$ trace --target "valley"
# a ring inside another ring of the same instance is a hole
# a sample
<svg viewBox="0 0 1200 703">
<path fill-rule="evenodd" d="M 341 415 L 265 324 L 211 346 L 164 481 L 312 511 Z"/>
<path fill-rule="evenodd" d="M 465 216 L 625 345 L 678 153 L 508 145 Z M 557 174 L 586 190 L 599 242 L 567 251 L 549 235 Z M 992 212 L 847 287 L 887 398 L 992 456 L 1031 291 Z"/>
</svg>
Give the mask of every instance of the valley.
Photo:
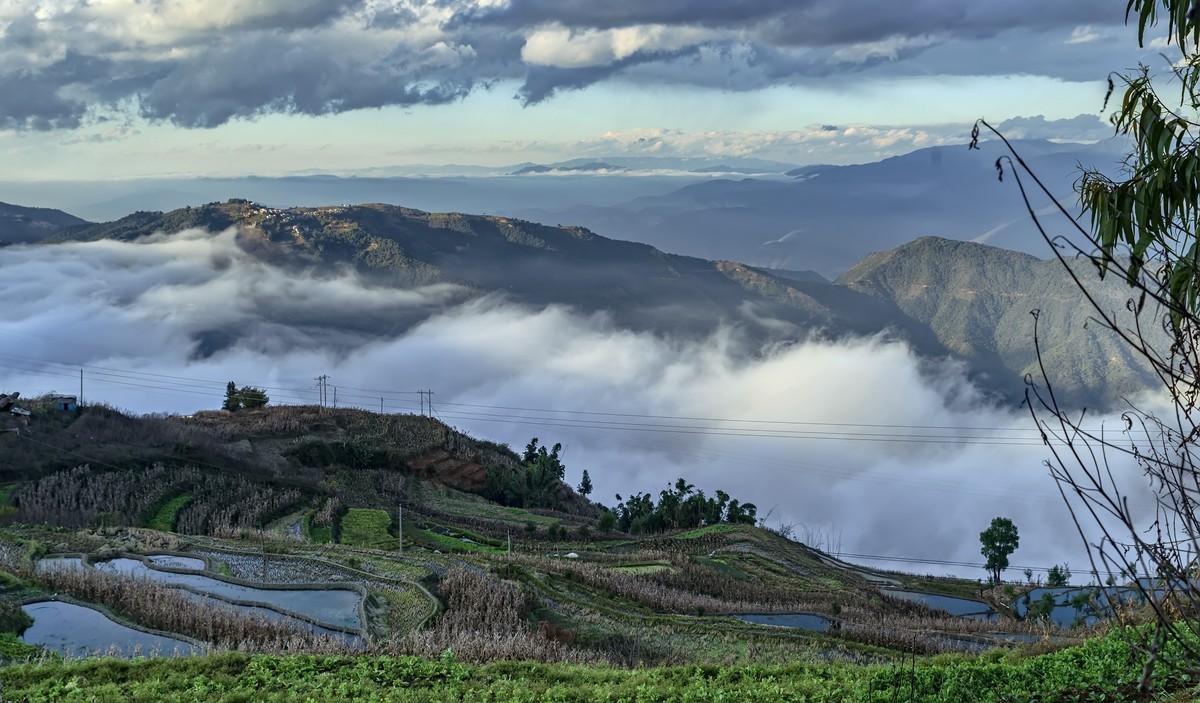
<svg viewBox="0 0 1200 703">
<path fill-rule="evenodd" d="M 702 340 L 731 329 L 743 354 L 760 356 L 764 348 L 816 339 L 834 341 L 882 336 L 903 341 L 921 358 L 965 360 L 971 381 L 1003 403 L 1020 403 L 1027 375 L 1039 376 L 1030 310 L 1042 310 L 1040 345 L 1056 374 L 1057 393 L 1068 404 L 1109 410 L 1154 384 L 1148 366 L 1115 339 L 1090 332 L 1083 295 L 1060 272 L 1060 263 L 982 244 L 927 237 L 869 255 L 831 283 L 806 270 L 778 270 L 666 253 L 647 245 L 605 238 L 579 227 L 545 225 L 502 217 L 428 212 L 381 204 L 280 210 L 238 199 L 167 212 L 139 212 L 109 223 L 68 225 L 45 235 L 33 249 L 10 250 L 10 261 L 39 259 L 57 246 L 120 243 L 153 248 L 155 233 L 184 236 L 180 242 L 212 237 L 213 246 L 232 247 L 221 257 L 236 257 L 284 276 L 330 280 L 351 271 L 361 285 L 397 292 L 391 304 L 366 306 L 350 317 L 315 301 L 301 306 L 268 296 L 254 298 L 256 321 L 191 331 L 196 356 L 207 357 L 222 352 L 263 324 L 290 326 L 311 344 L 334 347 L 344 353 L 372 341 L 403 334 L 445 312 L 479 301 L 500 301 L 537 311 L 560 305 L 581 315 L 598 315 L 618 329 L 649 333 L 670 340 Z M 1119 312 L 1127 307 L 1128 286 L 1112 278 L 1094 283 L 1101 304 Z M 1081 260 L 1076 272 L 1091 281 L 1096 271 Z M 236 232 L 228 242 L 217 235 Z"/>
<path fill-rule="evenodd" d="M 3 0 L 0 4 L 0 703 L 1189 703 L 1200 699 L 1200 429 L 1200 0 L 1047 3 L 629 0 Z"/>
<path fill-rule="evenodd" d="M 722 509 L 715 521 L 688 527 L 639 527 L 623 513 L 642 500 L 640 492 L 615 509 L 618 518 L 537 467 L 557 457 L 532 441 L 525 455 L 463 435 L 431 418 L 300 406 L 199 413 L 190 417 L 132 417 L 101 405 L 81 408 L 69 417 L 37 398 L 23 400 L 32 413 L 18 434 L 0 437 L 7 458 L 1 478 L 8 496 L 0 535 L 1 611 L 20 608 L 34 619 L 21 640 L 3 634 L 3 649 L 10 662 L 36 656 L 33 643 L 68 657 L 0 669 L 6 693 L 42 701 L 50 681 L 77 675 L 72 657 L 100 652 L 121 656 L 175 653 L 155 665 L 169 678 L 146 689 L 140 663 L 104 675 L 103 696 L 187 696 L 201 676 L 236 692 L 239 680 L 260 666 L 316 667 L 288 687 L 332 697 L 332 661 L 348 674 L 365 665 L 417 667 L 354 684 L 355 695 L 388 696 L 398 680 L 441 701 L 462 681 L 494 681 L 496 666 L 524 672 L 512 696 L 533 695 L 565 676 L 589 696 L 670 675 L 671 666 L 739 672 L 738 696 L 767 696 L 758 678 L 786 671 L 786 690 L 887 700 L 898 691 L 972 680 L 987 666 L 1000 691 L 1021 691 L 1022 668 L 1047 666 L 1062 654 L 1109 647 L 1105 625 L 1066 627 L 1013 609 L 1031 583 L 984 589 L 980 582 L 873 570 L 848 563 Z M 1041 679 L 1038 690 L 1100 686 L 1113 670 L 1098 662 L 1083 678 Z M 680 481 L 658 495 L 660 501 L 704 499 L 705 491 Z M 916 653 L 926 658 L 910 679 L 902 663 Z M 732 683 L 704 678 L 693 684 L 715 692 Z M 556 669 L 522 669 L 518 661 L 555 663 Z M 442 667 L 426 680 L 421 667 Z M 86 427 L 87 444 L 71 442 Z"/>
</svg>

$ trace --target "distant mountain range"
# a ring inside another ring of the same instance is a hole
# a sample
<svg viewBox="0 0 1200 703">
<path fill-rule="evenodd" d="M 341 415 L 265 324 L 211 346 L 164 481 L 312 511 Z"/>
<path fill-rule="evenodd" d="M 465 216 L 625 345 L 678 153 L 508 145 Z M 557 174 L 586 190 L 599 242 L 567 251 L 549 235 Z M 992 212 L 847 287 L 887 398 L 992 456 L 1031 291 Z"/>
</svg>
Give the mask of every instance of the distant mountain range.
<svg viewBox="0 0 1200 703">
<path fill-rule="evenodd" d="M 588 162 L 583 164 L 573 165 L 529 165 L 512 172 L 510 175 L 542 174 L 559 172 L 564 173 L 615 173 L 627 171 L 625 167 L 615 165 L 604 162 Z"/>
<path fill-rule="evenodd" d="M 0 198 L 54 206 L 93 221 L 112 220 L 138 210 L 167 211 L 199 203 L 243 197 L 276 208 L 376 202 L 399 203 L 422 211 L 487 213 L 537 222 L 579 225 L 605 237 L 645 243 L 665 251 L 712 260 L 732 260 L 759 267 L 814 271 L 834 279 L 871 252 L 894 248 L 923 235 L 974 241 L 1045 256 L 1050 252 L 1029 223 L 1012 177 L 998 183 L 995 163 L 1002 153 L 995 143 L 983 142 L 980 151 L 969 151 L 965 144 L 928 148 L 877 162 L 845 166 L 819 165 L 801 166 L 757 159 L 607 156 L 469 170 L 471 175 L 440 171 L 435 176 L 389 175 L 386 167 L 351 175 L 176 179 L 82 183 L 0 183 Z M 1116 142 L 1089 145 L 1017 141 L 1023 157 L 1066 205 L 1075 204 L 1073 188 L 1080 164 L 1113 172 L 1124 149 Z"/>
<path fill-rule="evenodd" d="M 613 205 L 518 209 L 511 214 L 530 220 L 572 222 L 604 235 L 643 242 L 665 250 L 710 259 L 729 259 L 765 267 L 810 269 L 834 278 L 871 252 L 894 248 L 923 235 L 980 242 L 1046 256 L 1050 251 L 1029 222 L 1012 177 L 998 183 L 995 163 L 1004 153 L 995 142 L 983 142 L 979 151 L 970 151 L 964 145 L 927 148 L 877 162 L 846 166 L 808 166 L 787 171 L 787 178 L 710 179 L 664 194 L 650 194 Z M 1073 207 L 1076 200 L 1072 187 L 1081 164 L 1110 172 L 1116 168 L 1122 149 L 1116 142 L 1087 145 L 1018 140 L 1021 155 L 1064 203 Z"/>
<path fill-rule="evenodd" d="M 36 242 L 65 227 L 74 225 L 85 224 L 84 220 L 59 210 L 18 206 L 0 202 L 0 245 L 7 244 Z"/>
<path fill-rule="evenodd" d="M 1151 377 L 1120 345 L 1085 328 L 1089 309 L 1056 262 L 982 244 L 926 237 L 865 257 L 832 283 L 811 271 L 777 270 L 666 253 L 649 245 L 605 238 L 579 227 L 542 225 L 506 217 L 431 213 L 386 204 L 276 210 L 241 199 L 165 212 L 138 212 L 110 223 L 72 223 L 41 239 L 45 243 L 115 239 L 128 241 L 156 232 L 200 228 L 215 232 L 238 225 L 242 249 L 267 262 L 308 272 L 351 266 L 375 285 L 407 287 L 452 282 L 464 290 L 457 300 L 493 294 L 527 306 L 569 305 L 584 313 L 606 313 L 618 327 L 692 339 L 708 335 L 722 324 L 735 326 L 751 350 L 769 342 L 801 340 L 816 335 L 830 339 L 887 332 L 907 339 L 926 358 L 951 356 L 967 361 L 972 377 L 985 389 L 1011 401 L 1022 396 L 1024 375 L 1036 371 L 1030 310 L 1041 309 L 1043 355 L 1053 367 L 1059 396 L 1075 404 L 1112 406 L 1119 398 L 1151 385 Z M 431 306 L 349 319 L 297 319 L 295 309 L 281 323 L 339 328 L 360 337 L 397 334 L 439 311 Z M 213 353 L 239 335 L 237 330 L 223 329 L 197 335 L 197 354 Z M 1095 290 L 1106 305 L 1123 310 L 1129 289 L 1110 279 Z"/>
</svg>

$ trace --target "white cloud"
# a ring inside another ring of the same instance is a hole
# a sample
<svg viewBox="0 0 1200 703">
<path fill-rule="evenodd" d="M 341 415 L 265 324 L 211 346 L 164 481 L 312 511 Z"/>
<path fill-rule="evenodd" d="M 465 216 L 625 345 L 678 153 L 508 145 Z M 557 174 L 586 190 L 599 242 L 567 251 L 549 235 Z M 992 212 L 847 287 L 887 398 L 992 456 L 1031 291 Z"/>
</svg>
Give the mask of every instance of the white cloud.
<svg viewBox="0 0 1200 703">
<path fill-rule="evenodd" d="M 522 446 L 531 436 L 564 444 L 569 481 L 588 468 L 599 499 L 610 503 L 612 494 L 659 490 L 680 475 L 709 492 L 719 488 L 757 505 L 773 522 L 833 526 L 847 551 L 979 562 L 977 535 L 996 514 L 1011 517 L 1022 531 L 1022 546 L 1012 561 L 1020 564 L 1083 563 L 1077 537 L 1040 460 L 1046 457 L 1024 409 L 988 406 L 955 364 L 922 362 L 904 344 L 879 337 L 835 343 L 809 341 L 746 356 L 734 331 L 725 330 L 702 342 L 678 342 L 615 328 L 604 315 L 584 317 L 560 306 L 531 311 L 488 298 L 459 304 L 461 291 L 445 286 L 403 291 L 371 287 L 349 274 L 320 276 L 276 269 L 243 254 L 232 231 L 213 236 L 190 232 L 133 243 L 112 242 L 0 249 L 8 303 L 0 309 L 0 387 L 30 394 L 75 386 L 80 365 L 200 380 L 186 385 L 166 380 L 146 384 L 89 371 L 87 397 L 140 411 L 185 411 L 218 407 L 226 380 L 268 387 L 275 402 L 313 402 L 312 377 L 328 373 L 343 403 L 378 409 L 380 395 L 393 410 L 416 410 L 415 400 L 391 392 L 432 387 L 438 412 L 447 422 L 482 437 Z M 430 316 L 408 331 L 345 333 L 339 326 L 416 308 L 428 309 Z M 229 332 L 225 345 L 198 356 L 197 334 Z"/>
<path fill-rule="evenodd" d="M 801 163 L 824 162 L 843 162 L 847 159 L 862 160 L 904 153 L 923 147 L 964 142 L 969 129 L 967 125 L 931 125 L 927 127 L 897 127 L 856 124 L 846 125 L 825 125 L 813 124 L 802 129 L 782 131 L 692 131 L 662 128 L 646 128 L 608 132 L 564 147 L 566 152 L 600 155 L 650 155 L 736 157 L 756 157 Z"/>
<path fill-rule="evenodd" d="M 96 132 L 84 135 L 80 135 L 64 140 L 62 143 L 67 145 L 81 143 L 99 143 L 121 141 L 140 134 L 140 131 L 128 125 L 118 125 Z"/>
<path fill-rule="evenodd" d="M 1074 28 L 1066 41 L 1067 44 L 1079 44 L 1093 42 L 1102 38 L 1102 36 L 1092 25 L 1085 25 Z"/>
<path fill-rule="evenodd" d="M 529 34 L 521 51 L 521 59 L 528 64 L 566 68 L 577 68 L 607 65 L 642 52 L 671 52 L 716 38 L 717 33 L 707 29 L 661 25 L 643 25 L 601 30 L 574 30 L 557 24 L 538 28 Z"/>
<path fill-rule="evenodd" d="M 832 61 L 856 64 L 863 64 L 870 61 L 882 59 L 892 61 L 899 59 L 906 50 L 918 49 L 930 46 L 935 43 L 935 38 L 929 35 L 915 36 L 902 36 L 898 35 L 875 41 L 852 44 L 838 48 L 831 55 Z"/>
</svg>

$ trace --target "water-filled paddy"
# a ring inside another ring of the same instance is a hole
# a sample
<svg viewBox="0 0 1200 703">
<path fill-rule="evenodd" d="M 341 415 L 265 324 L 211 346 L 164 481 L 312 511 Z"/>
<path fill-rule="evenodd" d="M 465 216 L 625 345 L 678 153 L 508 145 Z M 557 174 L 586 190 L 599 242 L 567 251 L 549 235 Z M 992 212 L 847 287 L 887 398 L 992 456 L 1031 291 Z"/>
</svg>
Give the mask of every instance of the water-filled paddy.
<svg viewBox="0 0 1200 703">
<path fill-rule="evenodd" d="M 59 601 L 43 601 L 22 606 L 24 611 L 34 618 L 34 623 L 20 636 L 23 641 L 71 656 L 84 656 L 98 654 L 114 654 L 121 657 L 144 656 L 173 656 L 191 654 L 195 649 L 192 644 L 169 637 L 143 632 L 115 622 L 100 612 L 91 608 Z"/>
<path fill-rule="evenodd" d="M 996 620 L 1000 616 L 986 603 L 981 601 L 923 592 L 892 589 L 884 589 L 884 594 L 903 600 L 918 602 L 944 611 L 955 616 L 979 620 Z"/>
<path fill-rule="evenodd" d="M 181 587 L 221 599 L 254 603 L 307 616 L 319 623 L 337 628 L 361 630 L 362 624 L 359 612 L 359 604 L 362 597 L 357 591 L 346 589 L 302 589 L 262 588 L 230 583 L 206 575 L 169 572 L 151 568 L 138 559 L 119 558 L 96 563 L 94 567 L 102 570 L 145 578 L 169 585 Z M 79 558 L 67 559 L 44 559 L 39 568 L 80 568 L 81 564 Z"/>
<path fill-rule="evenodd" d="M 798 628 L 818 632 L 826 632 L 830 623 L 829 619 L 819 615 L 807 613 L 790 613 L 788 614 L 742 614 L 735 616 L 748 623 Z"/>
<path fill-rule="evenodd" d="M 1050 614 L 1050 619 L 1061 627 L 1067 628 L 1080 624 L 1092 624 L 1101 618 L 1111 614 L 1111 604 L 1115 602 L 1139 602 L 1144 598 L 1136 588 L 1122 586 L 1101 588 L 1093 587 L 1084 587 L 1036 588 L 1014 601 L 1013 608 L 1016 613 L 1024 618 L 1031 606 L 1037 606 L 1040 600 L 1047 595 L 1054 600 L 1055 605 Z"/>
<path fill-rule="evenodd" d="M 120 558 L 95 564 L 96 568 L 147 578 L 175 586 L 183 586 L 224 599 L 256 602 L 305 615 L 321 623 L 345 628 L 360 629 L 362 625 L 357 608 L 362 596 L 356 591 L 343 589 L 301 590 L 259 588 L 229 583 L 212 577 L 199 574 L 184 574 L 155 570 L 137 559 Z"/>
<path fill-rule="evenodd" d="M 180 592 L 190 599 L 209 607 L 222 608 L 233 610 L 244 616 L 262 617 L 269 621 L 292 625 L 303 631 L 333 637 L 344 641 L 353 646 L 358 646 L 363 644 L 362 638 L 357 635 L 320 626 L 279 612 L 268 607 L 234 604 L 209 596 L 181 589 Z"/>
<path fill-rule="evenodd" d="M 179 569 L 186 569 L 200 571 L 206 569 L 206 564 L 203 559 L 173 555 L 151 555 L 146 558 L 156 567 L 161 567 Z"/>
</svg>

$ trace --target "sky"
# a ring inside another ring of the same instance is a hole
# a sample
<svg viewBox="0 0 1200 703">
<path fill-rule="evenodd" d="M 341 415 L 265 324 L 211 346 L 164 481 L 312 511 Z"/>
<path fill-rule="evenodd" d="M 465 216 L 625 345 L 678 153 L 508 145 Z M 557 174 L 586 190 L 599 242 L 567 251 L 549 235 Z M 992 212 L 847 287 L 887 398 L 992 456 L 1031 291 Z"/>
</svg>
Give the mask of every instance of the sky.
<svg viewBox="0 0 1200 703">
<path fill-rule="evenodd" d="M 0 181 L 113 178 L 272 175 L 317 171 L 337 173 L 407 164 L 503 165 L 613 155 L 756 157 L 798 164 L 863 162 L 933 144 L 962 142 L 978 116 L 1006 126 L 1016 136 L 1092 141 L 1112 132 L 1099 118 L 1108 74 L 1144 62 L 1164 66 L 1172 48 L 1159 41 L 1139 51 L 1120 2 L 928 0 L 889 4 L 874 0 L 656 0 L 0 0 Z"/>
</svg>

